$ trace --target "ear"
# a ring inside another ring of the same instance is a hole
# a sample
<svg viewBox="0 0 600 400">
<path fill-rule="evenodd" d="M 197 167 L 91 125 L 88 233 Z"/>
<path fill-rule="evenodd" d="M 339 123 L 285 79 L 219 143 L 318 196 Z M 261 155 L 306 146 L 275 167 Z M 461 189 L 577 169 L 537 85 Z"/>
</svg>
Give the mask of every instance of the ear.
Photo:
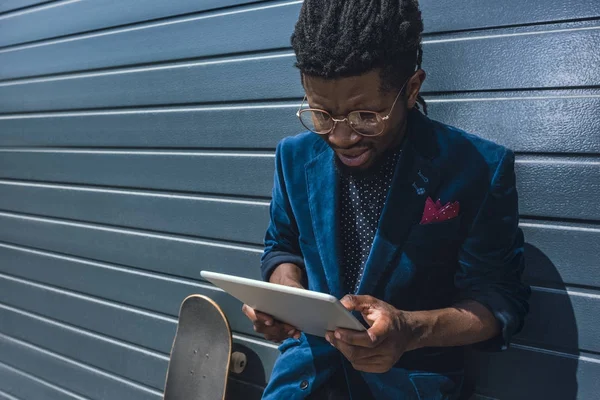
<svg viewBox="0 0 600 400">
<path fill-rule="evenodd" d="M 418 96 L 420 92 L 422 85 L 426 78 L 426 74 L 424 70 L 420 69 L 415 72 L 415 73 L 409 80 L 407 83 L 407 96 L 408 94 L 407 103 L 407 109 L 413 109 L 417 101 Z"/>
</svg>

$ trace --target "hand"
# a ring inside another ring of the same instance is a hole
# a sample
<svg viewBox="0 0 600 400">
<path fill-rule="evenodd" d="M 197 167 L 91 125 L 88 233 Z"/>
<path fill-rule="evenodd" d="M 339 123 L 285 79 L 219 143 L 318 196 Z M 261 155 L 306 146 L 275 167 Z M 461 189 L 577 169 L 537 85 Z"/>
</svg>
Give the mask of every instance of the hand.
<svg viewBox="0 0 600 400">
<path fill-rule="evenodd" d="M 410 313 L 400 311 L 389 304 L 369 296 L 361 296 L 347 295 L 340 301 L 350 311 L 359 311 L 370 326 L 366 332 L 361 332 L 344 329 L 338 329 L 334 332 L 328 331 L 325 338 L 348 359 L 356 370 L 374 373 L 383 373 L 389 371 L 406 351 L 411 350 L 416 337 L 410 325 Z"/>
<path fill-rule="evenodd" d="M 262 313 L 244 304 L 242 310 L 247 317 L 252 321 L 254 330 L 259 333 L 263 334 L 266 340 L 278 343 L 288 338 L 293 337 L 298 340 L 301 334 L 295 327 L 275 320 L 272 316 Z M 304 289 L 302 282 L 303 273 L 301 269 L 295 265 L 291 264 L 280 264 L 273 272 L 270 278 L 270 282 L 282 285 Z"/>
</svg>

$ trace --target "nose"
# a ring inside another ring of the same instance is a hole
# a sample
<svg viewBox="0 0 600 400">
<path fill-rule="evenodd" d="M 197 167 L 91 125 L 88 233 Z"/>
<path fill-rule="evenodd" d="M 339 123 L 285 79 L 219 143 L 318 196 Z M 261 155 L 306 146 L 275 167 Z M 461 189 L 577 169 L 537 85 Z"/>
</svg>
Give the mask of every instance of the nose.
<svg viewBox="0 0 600 400">
<path fill-rule="evenodd" d="M 362 137 L 350 127 L 347 121 L 341 121 L 337 122 L 332 132 L 330 132 L 328 136 L 328 140 L 334 147 L 345 148 L 349 148 L 354 146 L 360 141 Z"/>
</svg>

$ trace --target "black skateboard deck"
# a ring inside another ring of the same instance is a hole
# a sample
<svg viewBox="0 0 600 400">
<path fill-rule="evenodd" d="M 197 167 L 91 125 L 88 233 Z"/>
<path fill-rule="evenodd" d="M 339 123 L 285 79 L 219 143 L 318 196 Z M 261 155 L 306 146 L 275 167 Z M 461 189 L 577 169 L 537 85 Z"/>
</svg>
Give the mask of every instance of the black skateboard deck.
<svg viewBox="0 0 600 400">
<path fill-rule="evenodd" d="M 207 297 L 199 295 L 191 295 L 183 301 L 180 308 L 178 326 L 171 353 L 165 387 L 164 400 L 221 400 L 225 399 L 231 359 L 232 355 L 232 336 L 228 320 L 220 308 L 214 301 Z"/>
</svg>

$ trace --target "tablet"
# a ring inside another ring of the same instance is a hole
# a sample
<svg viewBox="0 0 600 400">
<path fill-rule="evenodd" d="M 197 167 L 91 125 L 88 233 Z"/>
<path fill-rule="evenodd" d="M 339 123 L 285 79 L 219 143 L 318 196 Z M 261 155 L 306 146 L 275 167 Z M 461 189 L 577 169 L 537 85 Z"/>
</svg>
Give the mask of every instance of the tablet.
<svg viewBox="0 0 600 400">
<path fill-rule="evenodd" d="M 346 309 L 337 298 L 327 294 L 255 280 L 230 275 L 207 271 L 201 271 L 202 277 L 254 309 L 272 316 L 279 321 L 287 323 L 308 334 L 324 337 L 327 331 L 332 331 L 339 327 L 363 332 L 367 328 Z"/>
</svg>

